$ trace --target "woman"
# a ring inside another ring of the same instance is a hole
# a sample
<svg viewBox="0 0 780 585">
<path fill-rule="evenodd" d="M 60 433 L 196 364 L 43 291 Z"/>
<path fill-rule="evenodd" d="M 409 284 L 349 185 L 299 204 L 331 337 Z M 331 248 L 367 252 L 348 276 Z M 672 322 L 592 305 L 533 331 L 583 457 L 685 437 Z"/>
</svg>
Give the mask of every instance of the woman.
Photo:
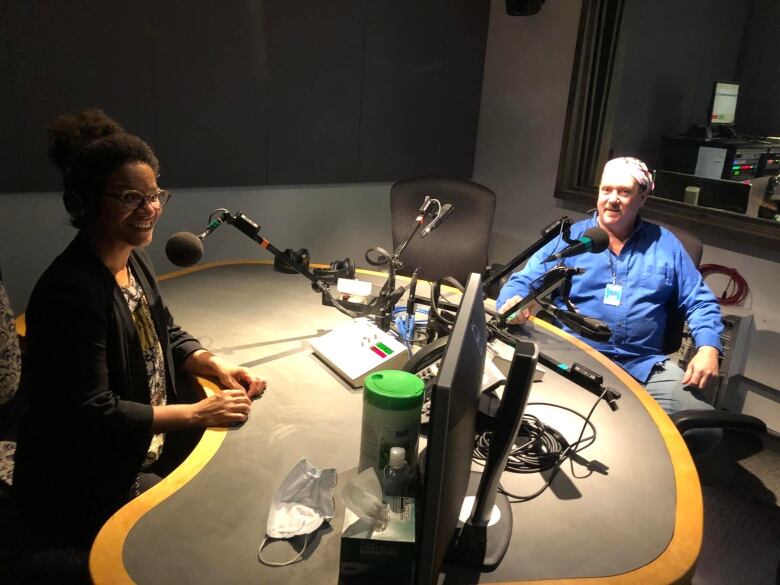
<svg viewBox="0 0 780 585">
<path fill-rule="evenodd" d="M 20 381 L 21 363 L 20 350 L 17 337 L 13 312 L 2 279 L 2 274 L 0 271 L 0 406 L 4 405 L 14 397 Z"/>
<path fill-rule="evenodd" d="M 142 249 L 152 241 L 154 228 L 170 195 L 156 184 L 160 166 L 151 148 L 139 138 L 129 134 L 102 112 L 94 110 L 59 118 L 50 126 L 50 157 L 63 171 L 65 206 L 79 234 L 43 274 L 32 293 L 26 315 L 30 368 L 31 409 L 23 420 L 17 448 L 14 489 L 24 514 L 42 529 L 48 542 L 86 549 L 106 519 L 148 483 L 165 444 L 165 433 L 181 429 L 243 423 L 250 413 L 251 398 L 262 393 L 266 384 L 245 368 L 229 364 L 203 349 L 199 342 L 176 325 L 161 298 L 151 265 Z M 175 385 L 176 371 L 218 378 L 227 390 L 193 404 L 175 404 L 181 396 Z"/>
</svg>

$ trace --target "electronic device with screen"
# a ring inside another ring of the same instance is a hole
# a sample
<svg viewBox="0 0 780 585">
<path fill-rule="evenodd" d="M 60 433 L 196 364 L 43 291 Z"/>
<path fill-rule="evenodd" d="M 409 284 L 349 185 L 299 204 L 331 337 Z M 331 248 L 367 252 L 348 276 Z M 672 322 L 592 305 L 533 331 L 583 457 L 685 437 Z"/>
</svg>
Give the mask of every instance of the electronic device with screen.
<svg viewBox="0 0 780 585">
<path fill-rule="evenodd" d="M 519 341 L 515 351 L 501 402 L 493 424 L 493 438 L 487 463 L 482 475 L 470 472 L 474 444 L 476 419 L 482 388 L 482 377 L 486 354 L 487 330 L 479 275 L 471 274 L 440 364 L 438 376 L 432 390 L 430 423 L 422 486 L 422 520 L 420 528 L 416 583 L 420 585 L 435 583 L 443 563 L 463 564 L 485 571 L 495 569 L 506 552 L 512 532 L 512 513 L 508 499 L 497 491 L 499 480 L 518 431 L 533 379 L 538 353 L 536 344 Z M 498 506 L 499 514 L 494 514 L 494 504 Z"/>
<path fill-rule="evenodd" d="M 655 188 L 652 196 L 701 206 L 743 214 L 747 211 L 750 189 L 750 184 L 740 182 L 700 177 L 694 175 L 658 170 L 655 174 Z"/>
<path fill-rule="evenodd" d="M 482 379 L 487 348 L 487 330 L 480 276 L 473 273 L 469 277 L 441 363 L 438 376 L 431 395 L 431 411 L 422 488 L 422 510 L 416 580 L 417 585 L 428 585 L 435 583 L 456 529 L 460 512 L 468 487 L 475 436 L 474 431 L 482 385 Z"/>
<path fill-rule="evenodd" d="M 706 135 L 706 139 L 712 139 L 712 131 L 714 126 L 718 135 L 722 137 L 733 137 L 739 88 L 739 83 L 716 81 L 713 85 L 712 93 L 707 114 Z"/>
<path fill-rule="evenodd" d="M 518 340 L 515 350 L 499 407 L 490 427 L 492 433 L 485 466 L 481 474 L 472 473 L 468 494 L 472 492 L 471 486 L 478 482 L 474 498 L 469 494 L 461 512 L 461 519 L 452 546 L 453 564 L 463 564 L 478 568 L 482 572 L 495 570 L 506 554 L 511 538 L 513 521 L 511 505 L 507 496 L 497 490 L 510 453 L 514 447 L 530 392 L 539 355 L 538 346 L 533 342 Z"/>
</svg>

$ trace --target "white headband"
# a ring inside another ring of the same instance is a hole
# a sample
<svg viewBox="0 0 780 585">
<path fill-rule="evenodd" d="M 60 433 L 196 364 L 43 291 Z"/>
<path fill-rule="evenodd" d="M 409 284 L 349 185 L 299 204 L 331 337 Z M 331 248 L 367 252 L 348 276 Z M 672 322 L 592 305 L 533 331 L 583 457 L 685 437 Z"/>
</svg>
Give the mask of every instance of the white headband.
<svg viewBox="0 0 780 585">
<path fill-rule="evenodd" d="M 654 188 L 654 184 L 652 174 L 641 160 L 631 157 L 620 157 L 611 160 L 606 163 L 604 169 L 604 173 L 609 166 L 628 173 L 631 177 L 635 179 L 640 188 L 640 193 L 651 193 Z"/>
</svg>

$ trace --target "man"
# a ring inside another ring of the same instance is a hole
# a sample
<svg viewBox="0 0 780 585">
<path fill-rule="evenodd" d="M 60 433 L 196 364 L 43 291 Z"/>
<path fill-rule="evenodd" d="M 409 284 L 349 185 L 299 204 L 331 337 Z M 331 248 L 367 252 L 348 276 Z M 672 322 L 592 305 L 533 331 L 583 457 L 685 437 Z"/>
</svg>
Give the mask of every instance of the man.
<svg viewBox="0 0 780 585">
<path fill-rule="evenodd" d="M 723 328 L 718 303 L 680 242 L 669 230 L 642 220 L 638 214 L 654 187 L 652 177 L 645 164 L 635 158 L 623 157 L 606 162 L 601 180 L 596 213 L 592 218 L 575 223 L 571 230 L 571 237 L 579 238 L 585 230 L 598 225 L 609 235 L 609 248 L 601 254 L 585 254 L 563 260 L 566 265 L 586 269 L 586 273 L 573 277 L 570 298 L 582 313 L 604 321 L 613 332 L 609 342 L 585 341 L 617 363 L 642 384 L 669 415 L 680 410 L 711 408 L 700 392 L 718 373 L 718 360 L 721 349 L 719 336 Z M 541 261 L 567 245 L 558 237 L 533 256 L 522 270 L 512 276 L 502 290 L 496 303 L 502 314 L 528 293 L 531 283 L 555 265 Z M 670 304 L 683 309 L 697 349 L 684 372 L 661 351 Z M 522 324 L 539 306 L 535 304 L 508 319 L 509 324 Z M 705 441 L 718 440 L 712 433 Z"/>
</svg>

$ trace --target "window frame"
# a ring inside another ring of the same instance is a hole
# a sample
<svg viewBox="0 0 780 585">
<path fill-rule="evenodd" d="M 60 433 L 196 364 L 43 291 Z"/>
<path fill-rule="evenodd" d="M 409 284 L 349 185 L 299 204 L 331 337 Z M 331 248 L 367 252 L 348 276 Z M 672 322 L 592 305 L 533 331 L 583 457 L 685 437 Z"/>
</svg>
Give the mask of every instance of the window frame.
<svg viewBox="0 0 780 585">
<path fill-rule="evenodd" d="M 601 165 L 608 159 L 615 114 L 616 80 L 621 73 L 623 61 L 620 39 L 620 28 L 625 0 L 582 0 L 582 8 L 560 158 L 554 197 L 576 209 L 595 207 L 597 193 L 595 173 L 600 171 Z M 780 222 L 744 216 L 715 209 L 697 207 L 674 201 L 651 197 L 643 207 L 642 216 L 677 225 L 695 234 L 705 242 L 712 242 L 721 247 L 726 247 L 730 241 L 754 246 L 768 253 L 773 258 L 780 242 Z"/>
</svg>

